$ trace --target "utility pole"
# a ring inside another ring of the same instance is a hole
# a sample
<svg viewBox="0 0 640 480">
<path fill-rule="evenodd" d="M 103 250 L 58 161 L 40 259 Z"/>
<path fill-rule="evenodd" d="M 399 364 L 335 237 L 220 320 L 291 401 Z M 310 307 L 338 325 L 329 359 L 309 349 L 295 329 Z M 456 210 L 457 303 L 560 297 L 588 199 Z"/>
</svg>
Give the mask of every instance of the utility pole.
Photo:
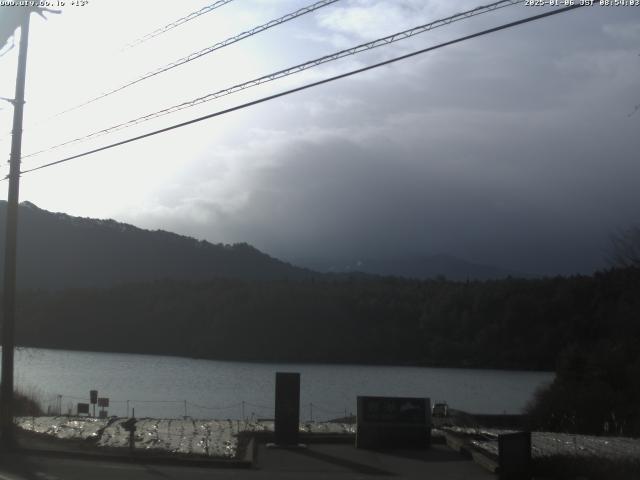
<svg viewBox="0 0 640 480">
<path fill-rule="evenodd" d="M 62 11 L 33 6 L 29 7 L 5 6 L 5 13 L 11 9 L 7 17 L 15 21 L 8 27 L 16 30 L 20 26 L 20 40 L 15 95 L 13 101 L 14 111 L 10 159 L 9 186 L 6 217 L 6 229 L 3 298 L 1 383 L 0 388 L 0 447 L 4 450 L 12 450 L 15 446 L 15 434 L 13 422 L 14 357 L 16 277 L 18 209 L 20 170 L 25 84 L 30 17 L 31 13 L 36 13 L 46 19 L 44 12 L 58 14 Z M 18 7 L 20 11 L 16 14 Z"/>
<path fill-rule="evenodd" d="M 2 348 L 2 362 L 0 396 L 0 415 L 1 445 L 3 450 L 12 450 L 15 445 L 15 435 L 13 422 L 14 354 L 15 310 L 18 205 L 23 116 L 25 82 L 30 15 L 31 11 L 27 10 L 22 16 L 20 26 L 20 38 L 15 97 L 13 101 L 14 111 L 10 163 L 8 203 L 7 201 L 3 299 Z"/>
</svg>

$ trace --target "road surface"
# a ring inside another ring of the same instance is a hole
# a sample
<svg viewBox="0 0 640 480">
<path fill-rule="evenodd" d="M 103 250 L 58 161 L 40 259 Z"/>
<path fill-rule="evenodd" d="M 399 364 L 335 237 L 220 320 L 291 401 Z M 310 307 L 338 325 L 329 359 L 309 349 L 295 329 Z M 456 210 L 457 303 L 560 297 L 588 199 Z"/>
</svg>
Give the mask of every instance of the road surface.
<svg viewBox="0 0 640 480">
<path fill-rule="evenodd" d="M 352 445 L 333 445 L 321 444 L 298 450 L 268 449 L 263 445 L 259 445 L 254 468 L 221 468 L 132 463 L 124 461 L 104 460 L 87 460 L 70 457 L 59 457 L 19 454 L 0 456 L 0 480 L 165 480 L 234 479 L 241 480 L 284 479 L 387 479 L 417 479 L 432 478 L 442 480 L 481 480 L 496 479 L 494 475 L 482 469 L 479 465 L 442 445 L 436 445 L 427 452 L 409 452 L 381 453 L 355 449 Z"/>
</svg>

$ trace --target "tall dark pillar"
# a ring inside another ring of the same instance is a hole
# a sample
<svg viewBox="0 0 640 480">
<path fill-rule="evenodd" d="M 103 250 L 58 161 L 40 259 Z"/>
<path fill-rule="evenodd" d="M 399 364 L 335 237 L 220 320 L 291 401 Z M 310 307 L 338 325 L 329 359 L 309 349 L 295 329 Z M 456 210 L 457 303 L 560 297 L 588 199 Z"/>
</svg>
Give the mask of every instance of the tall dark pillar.
<svg viewBox="0 0 640 480">
<path fill-rule="evenodd" d="M 299 441 L 300 398 L 300 373 L 292 373 L 276 372 L 276 379 L 275 406 L 275 441 L 277 445 L 298 445 Z"/>
</svg>

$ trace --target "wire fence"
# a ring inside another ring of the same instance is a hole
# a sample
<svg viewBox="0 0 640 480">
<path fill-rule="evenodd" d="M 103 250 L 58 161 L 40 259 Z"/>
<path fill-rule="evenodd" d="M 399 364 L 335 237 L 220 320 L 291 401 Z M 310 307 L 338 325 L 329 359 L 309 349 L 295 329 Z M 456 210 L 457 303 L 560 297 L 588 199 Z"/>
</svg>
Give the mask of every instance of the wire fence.
<svg viewBox="0 0 640 480">
<path fill-rule="evenodd" d="M 248 421 L 273 420 L 275 416 L 275 405 L 260 404 L 243 400 L 231 404 L 205 405 L 185 399 L 181 400 L 153 399 L 108 399 L 108 406 L 101 407 L 97 404 L 91 404 L 89 397 L 55 394 L 47 396 L 41 400 L 43 411 L 46 415 L 58 416 L 63 415 L 78 415 L 78 404 L 89 404 L 89 416 L 145 417 L 195 419 L 228 419 Z M 348 407 L 338 408 L 321 403 L 312 402 L 300 403 L 300 421 L 331 421 L 349 419 L 353 417 L 352 408 Z"/>
</svg>

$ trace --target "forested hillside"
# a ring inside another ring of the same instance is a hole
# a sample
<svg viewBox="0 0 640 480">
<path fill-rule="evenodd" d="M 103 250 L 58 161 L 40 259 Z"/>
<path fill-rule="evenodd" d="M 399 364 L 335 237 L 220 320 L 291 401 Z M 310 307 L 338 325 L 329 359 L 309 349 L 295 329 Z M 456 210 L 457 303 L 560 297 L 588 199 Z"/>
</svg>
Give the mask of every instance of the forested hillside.
<svg viewBox="0 0 640 480">
<path fill-rule="evenodd" d="M 24 201 L 20 206 L 18 261 L 18 288 L 59 289 L 74 287 L 104 287 L 127 282 L 145 282 L 168 278 L 183 280 L 206 280 L 218 277 L 252 279 L 298 279 L 306 277 L 310 272 L 273 258 L 245 243 L 235 244 L 215 244 L 161 230 L 151 231 L 115 221 L 76 217 L 44 210 Z M 6 202 L 0 201 L 0 251 L 4 251 Z M 0 255 L 0 267 L 5 259 Z"/>
</svg>

